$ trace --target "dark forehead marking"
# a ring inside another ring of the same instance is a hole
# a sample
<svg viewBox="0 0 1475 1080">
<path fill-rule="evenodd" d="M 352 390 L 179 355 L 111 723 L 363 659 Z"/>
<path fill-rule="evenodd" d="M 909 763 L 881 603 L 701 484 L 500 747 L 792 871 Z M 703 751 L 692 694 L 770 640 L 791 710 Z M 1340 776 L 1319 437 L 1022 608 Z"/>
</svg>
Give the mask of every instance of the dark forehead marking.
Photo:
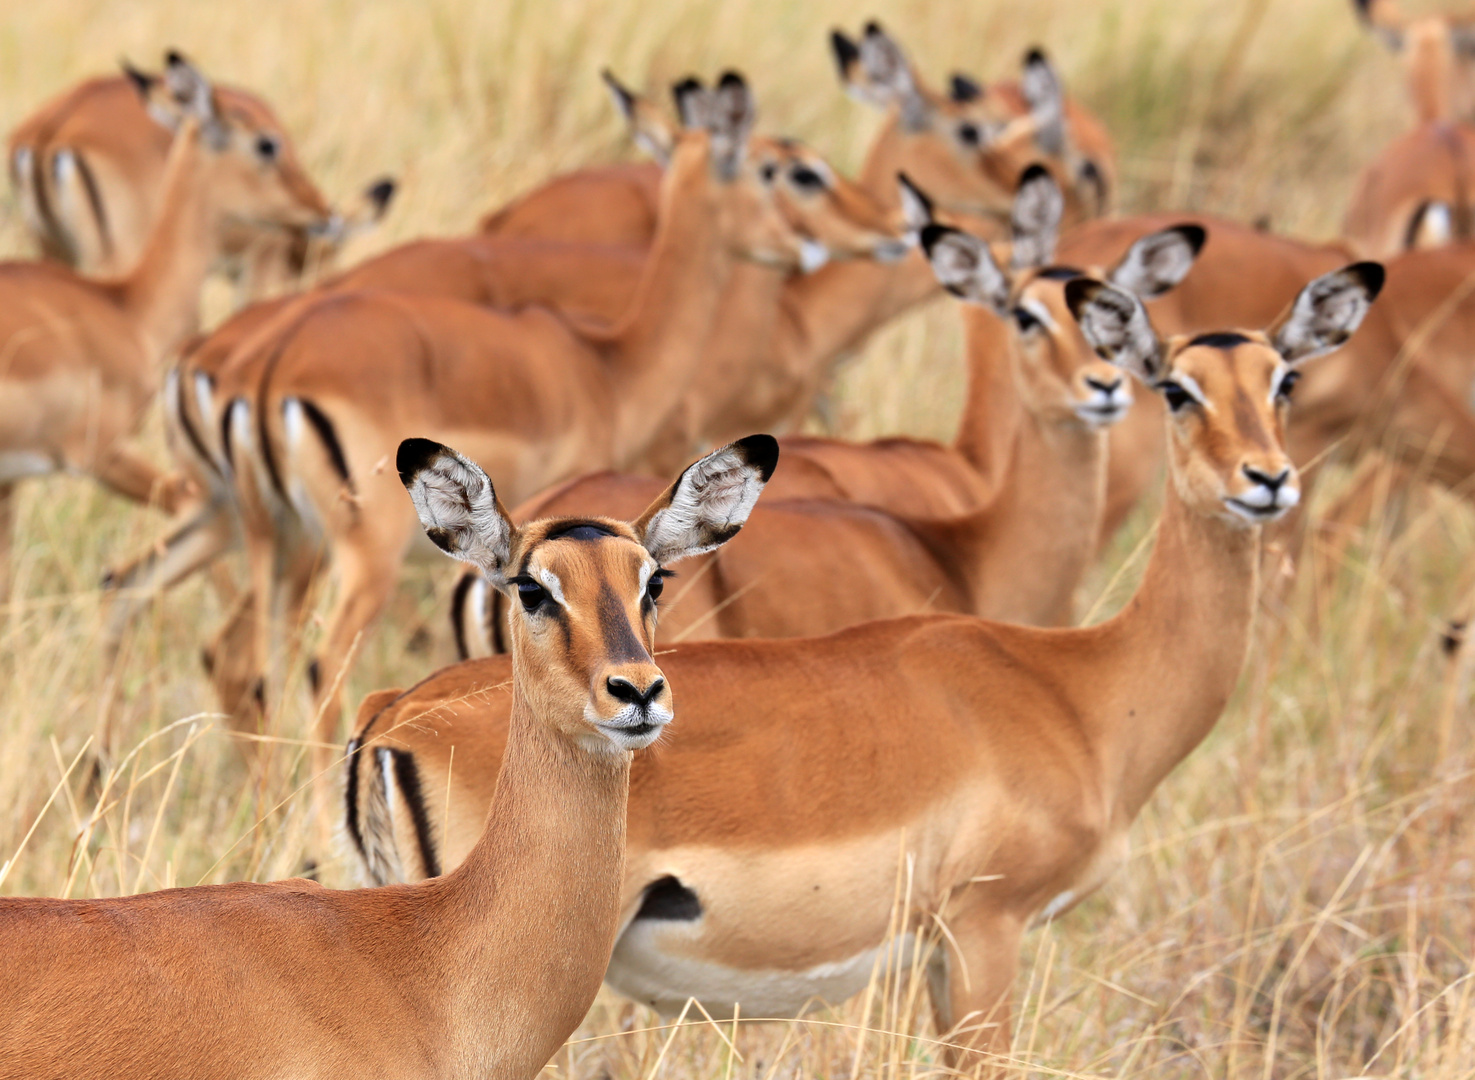
<svg viewBox="0 0 1475 1080">
<path fill-rule="evenodd" d="M 579 520 L 568 520 L 555 525 L 544 535 L 543 540 L 567 539 L 593 541 L 608 537 L 615 537 L 619 535 L 607 525 L 598 522 Z"/>
<path fill-rule="evenodd" d="M 601 583 L 597 612 L 608 661 L 614 663 L 648 660 L 649 655 L 633 629 L 624 606 L 607 580 Z"/>
<path fill-rule="evenodd" d="M 1201 346 L 1222 349 L 1231 349 L 1243 344 L 1251 343 L 1251 339 L 1243 333 L 1232 331 L 1219 331 L 1200 334 L 1189 341 L 1185 347 Z"/>
<path fill-rule="evenodd" d="M 1037 277 L 1048 280 L 1057 281 L 1064 281 L 1079 277 L 1086 276 L 1084 271 L 1068 266 L 1061 265 L 1045 267 L 1038 272 Z"/>
</svg>

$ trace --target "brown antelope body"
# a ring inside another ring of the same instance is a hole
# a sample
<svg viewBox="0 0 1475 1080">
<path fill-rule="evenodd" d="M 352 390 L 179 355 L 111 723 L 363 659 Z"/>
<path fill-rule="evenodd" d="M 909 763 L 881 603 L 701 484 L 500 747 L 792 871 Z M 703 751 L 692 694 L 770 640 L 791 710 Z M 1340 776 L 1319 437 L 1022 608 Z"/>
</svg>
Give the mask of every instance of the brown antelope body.
<svg viewBox="0 0 1475 1080">
<path fill-rule="evenodd" d="M 10 172 L 26 225 L 44 253 L 90 276 L 124 274 L 142 257 L 154 224 L 166 206 L 165 174 L 172 139 L 158 119 L 171 115 L 181 88 L 174 82 L 181 58 L 172 52 L 164 75 L 146 74 L 125 65 L 125 75 L 88 80 L 53 99 L 12 131 L 7 144 Z M 231 122 L 254 132 L 264 169 L 272 170 L 317 226 L 259 218 L 250 200 L 223 204 L 229 215 L 214 238 L 211 263 L 235 279 L 243 297 L 279 288 L 298 277 L 309 263 L 329 256 L 353 230 L 382 214 L 392 188 L 376 185 L 368 198 L 369 206 L 351 222 L 331 215 L 325 200 L 301 166 L 293 143 L 271 108 L 255 94 L 223 85 L 214 91 L 218 110 Z"/>
<path fill-rule="evenodd" d="M 579 328 L 545 308 L 500 314 L 455 299 L 376 292 L 329 293 L 292 312 L 249 396 L 236 397 L 223 408 L 227 457 L 242 514 L 255 603 L 252 663 L 267 674 L 267 700 L 277 701 L 272 673 L 282 626 L 293 628 L 314 582 L 330 569 L 338 590 L 313 667 L 319 744 L 334 738 L 340 682 L 354 650 L 394 588 L 415 524 L 385 463 L 399 439 L 416 431 L 461 444 L 472 459 L 494 465 L 510 497 L 519 500 L 584 466 L 621 463 L 638 454 L 691 375 L 696 348 L 708 332 L 730 269 L 739 254 L 796 265 L 800 244 L 762 188 L 747 184 L 741 166 L 751 112 L 742 80 L 729 75 L 711 95 L 711 126 L 682 133 L 667 171 L 661 234 L 644 268 L 635 303 L 616 326 L 606 331 Z M 228 707 L 246 706 L 259 681 L 220 687 Z M 280 597 L 282 613 L 265 598 Z"/>
<path fill-rule="evenodd" d="M 165 203 L 136 268 L 121 278 L 96 282 L 55 264 L 11 262 L 0 267 L 5 286 L 0 311 L 0 337 L 9 343 L 0 389 L 0 536 L 9 544 L 9 502 L 15 484 L 22 478 L 66 470 L 88 473 L 120 493 L 144 502 L 154 498 L 171 510 L 183 496 L 177 485 L 167 484 L 131 441 L 157 391 L 164 361 L 195 329 L 200 289 L 221 231 L 229 216 L 247 205 L 256 219 L 306 227 L 320 221 L 321 209 L 304 205 L 286 176 L 259 152 L 258 132 L 219 110 L 209 84 L 182 60 L 171 68 L 171 80 L 184 99 L 172 121 L 176 127 L 164 187 Z"/>
<path fill-rule="evenodd" d="M 777 459 L 773 440 L 759 435 L 697 462 L 632 524 L 611 520 L 548 520 L 517 528 L 508 521 L 485 474 L 438 444 L 408 439 L 396 461 L 417 508 L 449 550 L 476 520 L 475 549 L 463 552 L 523 602 L 513 635 L 512 698 L 502 781 L 485 817 L 482 839 L 457 871 L 431 883 L 335 892 L 305 880 L 196 887 L 104 900 L 0 899 L 0 1010 L 0 1077 L 146 1078 L 151 1076 L 533 1078 L 583 1018 L 597 991 L 617 931 L 630 753 L 654 742 L 672 715 L 672 689 L 654 660 L 655 600 L 664 566 L 720 544 L 739 529 Z"/>
<path fill-rule="evenodd" d="M 1067 910 L 1124 860 L 1130 824 L 1155 787 L 1213 728 L 1238 678 L 1256 604 L 1259 528 L 1297 503 L 1297 474 L 1282 444 L 1285 399 L 1298 366 L 1346 341 L 1367 309 L 1382 276 L 1376 264 L 1360 264 L 1313 281 L 1269 330 L 1159 339 L 1134 295 L 1085 278 L 1068 285 L 1070 303 L 1091 343 L 1165 397 L 1170 479 L 1156 546 L 1140 590 L 1116 618 L 1086 629 L 1044 630 L 947 615 L 870 622 L 828 637 L 777 642 L 713 642 L 677 646 L 664 659 L 683 689 L 682 723 L 659 753 L 642 756 L 633 767 L 621 933 L 606 978 L 618 991 L 670 1013 L 695 996 L 712 1015 L 783 1016 L 819 1000 L 840 1001 L 865 986 L 891 931 L 899 859 L 903 859 L 913 923 L 899 928 L 905 947 L 939 922 L 946 930 L 928 965 L 938 1029 L 954 1044 L 1001 1051 L 1008 1046 L 1008 998 L 1024 929 Z M 505 659 L 492 658 L 448 668 L 406 694 L 376 693 L 365 703 L 356 735 L 347 824 L 372 876 L 443 872 L 460 859 L 465 816 L 477 817 L 493 790 L 506 722 Z M 417 778 L 418 798 L 396 776 Z"/>
<path fill-rule="evenodd" d="M 1001 269 L 982 240 L 935 224 L 922 231 L 922 242 L 942 282 L 965 302 L 987 308 L 1009 323 L 1002 349 L 969 352 L 971 393 L 964 425 L 993 428 L 998 486 L 979 506 L 957 517 L 908 516 L 829 498 L 773 501 L 783 490 L 853 499 L 859 493 L 827 489 L 810 468 L 786 485 L 780 476 L 742 538 L 672 587 L 665 622 L 675 639 L 813 636 L 870 619 L 928 611 L 951 611 L 1034 625 L 1062 625 L 1072 621 L 1074 593 L 1095 553 L 1105 489 L 1105 431 L 1126 413 L 1132 399 L 1121 372 L 1098 358 L 1076 331 L 1062 292 L 1068 275 L 1048 266 L 1061 207 L 1058 189 L 1042 169 L 1022 185 L 1015 212 L 1012 271 Z M 1204 236 L 1193 226 L 1147 236 L 1130 250 L 1107 276 L 1118 285 L 1148 297 L 1170 288 L 1187 273 Z M 651 480 L 599 473 L 560 486 L 518 511 L 528 518 L 577 510 L 618 516 L 652 498 Z M 471 581 L 456 589 L 453 618 L 459 646 L 483 654 L 495 650 L 500 614 L 484 583 Z M 819 448 L 829 452 L 833 477 L 868 474 L 867 459 L 890 464 L 894 447 L 801 438 L 797 442 L 801 465 L 825 460 Z"/>
</svg>

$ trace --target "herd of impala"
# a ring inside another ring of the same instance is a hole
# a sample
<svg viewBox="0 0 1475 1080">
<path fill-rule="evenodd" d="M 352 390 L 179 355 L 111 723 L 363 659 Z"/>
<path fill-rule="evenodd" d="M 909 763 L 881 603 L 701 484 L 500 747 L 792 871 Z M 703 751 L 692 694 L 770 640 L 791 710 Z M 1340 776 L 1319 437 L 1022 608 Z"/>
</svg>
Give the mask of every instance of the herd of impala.
<svg viewBox="0 0 1475 1080">
<path fill-rule="evenodd" d="M 1001 1068 L 1011 1047 L 1010 996 L 1024 931 L 1074 906 L 1125 860 L 1131 823 L 1158 784 L 1213 728 L 1235 686 L 1252 634 L 1264 533 L 1300 541 L 1298 506 L 1320 462 L 1354 463 L 1353 504 L 1375 459 L 1468 495 L 1475 469 L 1475 125 L 1475 22 L 1405 18 L 1388 0 L 1358 0 L 1355 13 L 1407 62 L 1419 122 L 1360 177 L 1342 243 L 1311 244 L 1198 214 L 1108 215 L 1118 182 L 1111 140 L 1036 49 L 1013 82 L 930 81 L 880 24 L 830 39 L 844 91 L 886 114 L 858 179 L 845 178 L 805 144 L 756 132 L 754 94 L 739 74 L 674 86 L 674 111 L 602 76 L 646 163 L 562 174 L 483 218 L 473 235 L 411 242 L 346 270 L 325 270 L 344 239 L 384 214 L 395 186 L 383 179 L 339 211 L 317 190 L 269 106 L 247 91 L 214 85 L 185 57 L 72 87 L 13 128 L 7 154 L 17 207 L 44 257 L 0 265 L 0 558 L 8 562 L 16 485 L 76 471 L 172 516 L 160 539 L 107 574 L 111 657 L 139 611 L 176 583 L 242 547 L 250 574 L 204 657 L 223 707 L 241 731 L 278 730 L 282 712 L 312 715 L 319 843 L 339 825 L 371 888 L 338 892 L 306 880 L 177 889 L 111 900 L 0 899 L 0 1076 L 535 1076 L 578 1024 L 601 984 L 668 1014 L 696 999 L 710 1016 L 785 1017 L 859 993 L 884 957 L 925 966 L 942 1062 L 966 1070 Z M 962 314 L 969 385 L 954 443 L 755 435 L 802 421 L 838 362 L 889 320 L 944 291 Z M 465 562 L 450 612 L 462 663 L 364 699 L 342 757 L 339 698 L 352 663 L 419 547 Z M 1161 492 L 1160 518 L 1146 576 L 1118 616 L 1077 628 L 1075 594 L 1101 548 L 1138 503 Z M 239 310 L 208 333 L 197 322 L 203 280 L 222 270 L 236 282 Z M 174 461 L 162 468 L 136 441 L 158 400 Z M 310 707 L 286 707 L 292 664 L 308 671 Z M 322 596 L 332 609 L 309 657 L 310 607 Z M 894 913 L 899 858 L 908 880 L 907 923 Z M 103 722 L 99 769 L 126 734 Z M 655 650 L 656 615 L 681 645 Z"/>
</svg>

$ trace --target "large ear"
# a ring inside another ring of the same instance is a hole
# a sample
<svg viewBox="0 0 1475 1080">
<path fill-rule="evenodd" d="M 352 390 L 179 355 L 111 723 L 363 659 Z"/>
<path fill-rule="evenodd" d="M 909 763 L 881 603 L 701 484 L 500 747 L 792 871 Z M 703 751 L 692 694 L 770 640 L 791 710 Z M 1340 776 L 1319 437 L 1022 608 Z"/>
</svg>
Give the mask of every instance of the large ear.
<svg viewBox="0 0 1475 1080">
<path fill-rule="evenodd" d="M 699 78 L 689 76 L 672 86 L 671 90 L 673 101 L 681 127 L 688 129 L 706 129 L 711 121 L 711 100 Z"/>
<path fill-rule="evenodd" d="M 921 230 L 934 221 L 934 209 L 932 199 L 911 181 L 905 173 L 897 173 L 898 184 L 904 231 L 907 235 L 909 242 L 917 241 Z"/>
<path fill-rule="evenodd" d="M 977 100 L 985 96 L 985 90 L 979 82 L 970 76 L 963 73 L 956 72 L 951 75 L 949 83 L 949 96 L 955 103 L 966 104 Z"/>
<path fill-rule="evenodd" d="M 1008 279 L 995 261 L 987 244 L 975 236 L 946 226 L 930 224 L 921 231 L 921 244 L 937 279 L 950 293 L 966 301 L 987 307 L 1001 315 L 1007 310 L 1010 287 Z"/>
<path fill-rule="evenodd" d="M 830 40 L 832 52 L 836 62 L 840 80 L 847 93 L 861 100 L 870 101 L 867 76 L 861 61 L 860 50 L 856 43 L 843 32 L 835 28 L 831 33 Z"/>
<path fill-rule="evenodd" d="M 673 484 L 648 507 L 632 527 L 650 553 L 662 566 L 715 548 L 735 536 L 746 521 L 778 461 L 779 443 L 770 435 L 752 435 L 724 447 L 689 466 Z"/>
<path fill-rule="evenodd" d="M 618 110 L 629 126 L 633 141 L 654 160 L 663 166 L 668 163 L 676 137 L 673 127 L 654 104 L 624 86 L 609 70 L 605 68 L 601 75 Z"/>
<path fill-rule="evenodd" d="M 1375 262 L 1361 262 L 1319 277 L 1307 285 L 1267 332 L 1274 347 L 1288 363 L 1298 363 L 1334 350 L 1343 344 L 1359 326 L 1385 282 L 1384 266 Z"/>
<path fill-rule="evenodd" d="M 1029 107 L 1036 145 L 1048 154 L 1060 156 L 1065 152 L 1064 96 L 1062 84 L 1049 60 L 1041 49 L 1033 48 L 1025 55 L 1019 88 Z"/>
<path fill-rule="evenodd" d="M 1179 284 L 1192 267 L 1207 238 L 1207 231 L 1198 224 L 1185 223 L 1139 238 L 1107 274 L 1107 281 L 1144 299 L 1153 299 Z"/>
<path fill-rule="evenodd" d="M 480 466 L 440 443 L 420 438 L 402 440 L 395 459 L 400 478 L 409 493 L 428 538 L 450 556 L 478 567 L 495 585 L 505 585 L 512 544 L 516 532 L 489 479 Z"/>
<path fill-rule="evenodd" d="M 1162 345 L 1151 324 L 1141 300 L 1134 294 L 1110 284 L 1087 277 L 1080 277 L 1067 282 L 1065 288 L 1066 303 L 1079 324 L 1083 335 L 1098 355 L 1130 372 L 1149 387 L 1154 386 L 1162 374 Z"/>
<path fill-rule="evenodd" d="M 1018 269 L 1046 266 L 1053 259 L 1064 208 L 1064 197 L 1056 181 L 1041 164 L 1032 164 L 1022 174 L 1011 209 L 1012 267 Z"/>
<path fill-rule="evenodd" d="M 711 134 L 711 155 L 719 175 L 729 181 L 737 176 L 747 149 L 747 143 L 757 117 L 756 103 L 743 76 L 734 71 L 726 71 L 711 95 L 709 130 Z"/>
<path fill-rule="evenodd" d="M 166 53 L 165 84 L 171 97 L 184 113 L 204 122 L 212 120 L 217 116 L 212 87 L 204 75 L 177 50 L 170 50 Z"/>
<path fill-rule="evenodd" d="M 1353 5 L 1361 22 L 1380 39 L 1386 47 L 1395 52 L 1401 51 L 1404 45 L 1403 27 L 1405 20 L 1395 0 L 1353 0 Z"/>
<path fill-rule="evenodd" d="M 128 59 L 124 58 L 119 61 L 121 69 L 132 85 L 145 105 L 149 104 L 154 90 L 160 81 L 159 77 L 142 71 L 132 65 Z"/>
<path fill-rule="evenodd" d="M 917 131 L 927 128 L 931 111 L 917 84 L 911 66 L 899 44 L 885 32 L 878 22 L 873 20 L 866 25 L 859 47 L 860 60 L 867 79 L 869 99 L 884 106 L 898 104 L 903 126 L 908 130 Z"/>
</svg>

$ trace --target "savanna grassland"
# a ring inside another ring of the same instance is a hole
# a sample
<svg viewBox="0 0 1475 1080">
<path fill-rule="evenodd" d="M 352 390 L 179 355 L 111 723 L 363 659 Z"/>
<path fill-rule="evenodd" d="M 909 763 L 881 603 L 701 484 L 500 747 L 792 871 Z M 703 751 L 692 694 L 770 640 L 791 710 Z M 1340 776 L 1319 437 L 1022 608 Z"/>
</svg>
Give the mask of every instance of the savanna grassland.
<svg viewBox="0 0 1475 1080">
<path fill-rule="evenodd" d="M 120 56 L 153 67 L 164 47 L 179 46 L 215 77 L 254 88 L 273 101 L 323 190 L 341 199 L 384 172 L 400 178 L 401 194 L 384 226 L 347 253 L 350 260 L 416 235 L 466 231 L 484 211 L 558 171 L 632 155 L 596 74 L 602 66 L 653 92 L 685 74 L 741 68 L 757 90 L 764 130 L 801 136 L 846 172 L 858 168 L 879 116 L 840 93 L 825 39 L 829 29 L 880 17 L 934 82 L 959 69 L 989 80 L 1012 75 L 1025 47 L 1046 45 L 1074 94 L 1103 118 L 1120 147 L 1122 209 L 1194 208 L 1317 238 L 1334 237 L 1357 169 L 1409 122 L 1398 67 L 1356 23 L 1346 0 L 877 0 L 868 4 L 771 0 L 312 1 L 8 0 L 0 24 L 0 120 L 8 127 L 74 79 L 111 69 Z M 1358 529 L 1335 561 L 1312 547 L 1282 568 L 1297 575 L 1268 607 L 1239 692 L 1213 736 L 1158 791 L 1135 828 L 1133 859 L 1094 899 L 1026 939 L 1016 1043 L 1022 1077 L 1475 1077 L 1475 785 L 1471 785 L 1469 656 L 1440 644 L 1446 619 L 1468 609 L 1475 517 L 1452 497 L 1397 491 L 1404 530 Z M 298 684 L 277 731 L 279 766 L 264 788 L 248 785 L 237 745 L 217 718 L 198 655 L 223 611 L 217 591 L 196 580 L 171 593 L 129 636 L 119 674 L 126 755 L 100 789 L 85 782 L 104 683 L 98 581 L 108 562 L 154 537 L 161 521 L 80 479 L 26 487 L 18 519 L 13 596 L 0 615 L 0 891 L 19 894 L 91 896 L 297 872 L 306 840 L 305 694 Z M 880 972 L 866 998 L 794 1023 L 715 1026 L 693 1009 L 678 1029 L 607 994 L 552 1070 L 562 1076 L 902 1077 L 938 1069 L 920 981 Z M 955 310 L 940 302 L 882 332 L 842 370 L 834 393 L 837 430 L 858 437 L 901 431 L 946 439 L 956 423 L 963 377 Z M 445 611 L 450 569 L 415 568 L 349 682 L 349 696 L 414 680 L 452 658 Z M 1081 608 L 1100 618 L 1130 590 L 1152 519 L 1143 511 L 1085 587 Z M 0 201 L 0 254 L 30 257 L 12 201 Z M 320 867 L 326 883 L 353 883 L 347 858 Z M 224 313 L 224 287 L 206 296 L 212 318 Z"/>
</svg>

